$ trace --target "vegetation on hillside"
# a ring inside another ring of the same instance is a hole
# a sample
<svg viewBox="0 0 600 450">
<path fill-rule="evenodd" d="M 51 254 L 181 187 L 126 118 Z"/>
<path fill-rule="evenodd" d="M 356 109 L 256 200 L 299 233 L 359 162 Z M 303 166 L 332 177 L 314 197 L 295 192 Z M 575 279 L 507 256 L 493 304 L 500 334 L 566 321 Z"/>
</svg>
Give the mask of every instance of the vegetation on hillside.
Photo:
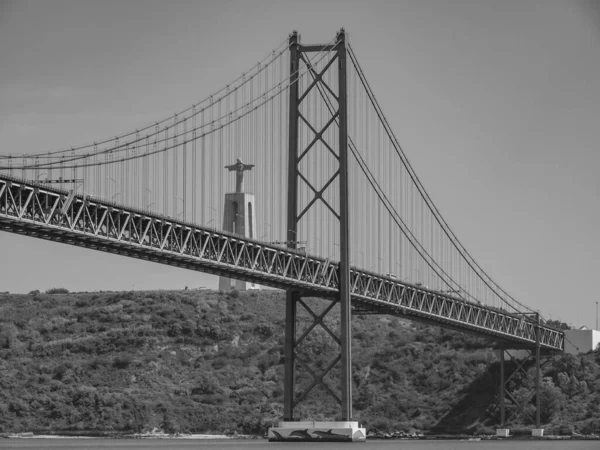
<svg viewBox="0 0 600 450">
<path fill-rule="evenodd" d="M 212 291 L 72 293 L 59 288 L 27 295 L 0 295 L 0 432 L 141 432 L 158 429 L 168 433 L 218 432 L 223 433 L 262 433 L 282 416 L 284 293 L 270 290 L 226 294 Z M 387 431 L 396 430 L 447 433 L 491 432 L 499 422 L 497 401 L 499 378 L 497 355 L 490 341 L 389 316 L 357 316 L 353 318 L 354 418 L 372 430 Z M 543 369 L 542 419 L 554 432 L 600 433 L 600 351 L 581 356 L 553 355 Z M 316 370 L 327 366 L 335 356 L 337 343 L 325 329 L 316 326 L 298 348 L 300 358 Z M 312 392 L 298 410 L 298 418 L 335 419 L 339 406 L 322 386 Z M 533 385 L 533 369 L 525 376 L 515 377 L 511 388 L 517 398 L 526 399 Z M 313 381 L 306 369 L 297 378 L 299 392 Z M 305 301 L 319 312 L 329 305 L 329 301 L 309 298 Z M 298 336 L 309 326 L 311 315 L 302 311 Z M 324 323 L 332 330 L 337 330 L 339 323 L 333 314 Z M 325 379 L 336 390 L 335 371 Z M 533 415 L 535 401 L 527 400 L 527 411 Z M 526 424 L 517 414 L 513 427 Z"/>
</svg>

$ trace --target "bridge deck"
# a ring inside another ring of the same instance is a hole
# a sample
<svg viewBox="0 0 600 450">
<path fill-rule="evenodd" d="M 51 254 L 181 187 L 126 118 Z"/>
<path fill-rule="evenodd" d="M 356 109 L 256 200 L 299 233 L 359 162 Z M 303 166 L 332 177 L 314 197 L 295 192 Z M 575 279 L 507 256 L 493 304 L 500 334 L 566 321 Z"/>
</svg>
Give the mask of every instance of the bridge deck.
<svg viewBox="0 0 600 450">
<path fill-rule="evenodd" d="M 219 275 L 224 275 L 278 288 L 298 290 L 310 295 L 333 298 L 338 292 L 338 266 L 335 262 L 213 229 L 203 227 L 103 200 L 73 194 L 61 189 L 39 185 L 0 174 L 0 230 L 26 235 Z M 351 268 L 352 307 L 357 311 L 387 313 L 489 336 L 507 344 L 523 347 L 533 347 L 536 343 L 537 324 L 525 316 L 467 301 L 362 270 Z M 542 325 L 539 327 L 541 347 L 545 350 L 564 350 L 564 332 Z"/>
</svg>

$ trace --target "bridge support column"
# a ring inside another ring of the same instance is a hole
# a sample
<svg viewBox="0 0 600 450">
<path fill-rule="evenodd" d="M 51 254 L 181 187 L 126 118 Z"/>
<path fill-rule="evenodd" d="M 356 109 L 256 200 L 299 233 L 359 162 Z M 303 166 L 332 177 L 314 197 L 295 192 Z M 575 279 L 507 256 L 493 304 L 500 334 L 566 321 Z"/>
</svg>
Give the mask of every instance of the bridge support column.
<svg viewBox="0 0 600 450">
<path fill-rule="evenodd" d="M 534 393 L 530 392 L 525 398 L 517 398 L 509 388 L 509 385 L 515 383 L 522 384 L 522 380 L 528 377 L 528 369 L 530 368 L 534 358 L 534 354 L 530 349 L 520 350 L 501 348 L 500 353 L 500 423 L 501 429 L 505 429 L 512 418 L 519 415 L 524 419 L 533 422 L 529 405 Z M 506 377 L 507 364 L 511 366 L 510 374 Z M 507 405 L 509 408 L 508 418 L 506 413 Z"/>
<path fill-rule="evenodd" d="M 504 349 L 499 350 L 500 356 L 500 428 L 496 430 L 497 437 L 509 437 L 509 429 L 505 428 L 506 419 L 505 412 L 505 353 Z"/>
<path fill-rule="evenodd" d="M 296 250 L 297 232 L 297 207 L 298 200 L 297 185 L 298 171 L 296 162 L 298 151 L 298 114 L 299 92 L 298 80 L 299 74 L 299 54 L 298 50 L 299 36 L 295 30 L 289 38 L 290 58 L 289 118 L 288 171 L 287 227 L 287 247 Z M 284 421 L 294 421 L 295 396 L 295 356 L 297 304 L 301 294 L 293 291 L 286 291 L 286 308 L 284 354 L 285 361 L 284 374 Z"/>
<path fill-rule="evenodd" d="M 536 313 L 536 347 L 535 352 L 536 374 L 535 386 L 536 392 L 535 391 L 536 401 L 536 428 L 532 430 L 532 436 L 537 437 L 542 437 L 544 431 L 541 427 L 541 364 L 541 339 L 540 318 L 540 314 Z"/>
<path fill-rule="evenodd" d="M 284 344 L 284 388 L 283 392 L 284 398 L 284 421 L 292 422 L 294 419 L 295 383 L 295 356 L 296 334 L 296 315 L 297 303 L 300 297 L 299 293 L 288 291 L 286 295 L 285 339 Z"/>
<path fill-rule="evenodd" d="M 340 337 L 341 341 L 341 375 L 340 386 L 342 401 L 342 421 L 352 421 L 352 417 L 351 334 L 350 256 L 349 223 L 349 191 L 348 168 L 348 150 L 346 72 L 347 67 L 345 33 L 343 28 L 337 36 L 339 102 L 339 154 L 340 176 L 340 259 L 339 274 L 340 282 L 339 286 L 341 323 Z"/>
<path fill-rule="evenodd" d="M 497 437 L 509 437 L 508 425 L 513 417 L 520 416 L 522 420 L 527 421 L 536 426 L 532 430 L 532 437 L 542 437 L 544 431 L 541 427 L 541 370 L 543 366 L 539 342 L 539 326 L 538 328 L 535 349 L 523 349 L 519 350 L 500 348 L 500 384 L 499 388 L 500 427 L 497 431 Z M 509 389 L 509 385 L 516 385 L 517 388 L 522 386 L 529 375 L 533 365 L 534 375 L 534 386 L 525 397 L 518 397 Z M 533 409 L 532 401 L 535 396 L 535 419 L 532 415 Z M 510 375 L 506 377 L 507 364 L 511 366 Z M 507 418 L 507 406 L 509 410 Z"/>
<path fill-rule="evenodd" d="M 319 368 L 311 364 L 311 360 L 304 355 L 300 356 L 297 352 L 302 350 L 301 345 L 314 328 L 320 327 L 333 337 L 342 350 L 342 341 L 327 324 L 324 319 L 332 309 L 340 303 L 339 298 L 331 300 L 330 304 L 320 312 L 313 310 L 310 303 L 297 292 L 288 292 L 286 298 L 286 319 L 284 352 L 285 358 L 284 389 L 284 420 L 269 430 L 269 441 L 365 441 L 367 431 L 356 422 L 346 420 L 321 422 L 309 421 L 298 421 L 294 414 L 294 408 L 300 402 L 316 387 L 321 386 L 341 405 L 343 393 L 336 392 L 335 388 L 325 380 L 326 375 L 343 359 L 340 353 L 324 367 Z M 302 390 L 296 393 L 296 361 L 300 364 L 312 378 L 312 382 Z M 298 338 L 297 333 L 298 304 L 312 317 L 312 323 L 306 327 Z"/>
</svg>

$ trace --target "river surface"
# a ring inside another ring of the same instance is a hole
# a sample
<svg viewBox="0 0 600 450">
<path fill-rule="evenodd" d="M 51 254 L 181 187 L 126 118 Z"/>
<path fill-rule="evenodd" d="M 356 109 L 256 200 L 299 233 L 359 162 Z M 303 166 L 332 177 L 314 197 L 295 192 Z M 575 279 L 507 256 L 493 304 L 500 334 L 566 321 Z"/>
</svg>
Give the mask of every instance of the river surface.
<svg viewBox="0 0 600 450">
<path fill-rule="evenodd" d="M 55 449 L 78 450 L 185 450 L 193 449 L 210 450 L 257 450 L 261 449 L 276 450 L 304 449 L 317 450 L 323 449 L 332 450 L 347 450 L 351 448 L 371 450 L 518 450 L 600 450 L 600 441 L 567 441 L 563 440 L 549 441 L 499 441 L 495 440 L 473 441 L 460 441 L 456 440 L 440 441 L 427 440 L 419 441 L 405 440 L 371 441 L 364 443 L 271 443 L 265 440 L 203 439 L 102 439 L 92 438 L 68 439 L 54 438 L 48 439 L 37 438 L 33 439 L 0 439 L 0 449 L 17 449 L 38 450 Z"/>
</svg>

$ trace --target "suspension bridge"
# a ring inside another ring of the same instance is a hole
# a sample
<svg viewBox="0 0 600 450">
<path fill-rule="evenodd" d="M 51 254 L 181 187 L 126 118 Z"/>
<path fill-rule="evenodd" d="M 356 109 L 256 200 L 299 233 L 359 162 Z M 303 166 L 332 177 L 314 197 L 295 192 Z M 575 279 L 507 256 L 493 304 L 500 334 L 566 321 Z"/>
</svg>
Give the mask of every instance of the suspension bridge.
<svg viewBox="0 0 600 450">
<path fill-rule="evenodd" d="M 124 134 L 75 147 L 0 156 L 0 230 L 213 274 L 282 289 L 287 291 L 285 343 L 284 422 L 293 424 L 295 407 L 317 386 L 321 386 L 340 403 L 342 422 L 352 420 L 351 317 L 360 314 L 389 314 L 492 338 L 500 347 L 528 349 L 540 359 L 540 352 L 564 350 L 564 333 L 546 325 L 541 315 L 507 293 L 471 256 L 441 214 L 417 176 L 383 112 L 343 29 L 327 44 L 303 45 L 296 32 L 236 79 L 204 99 L 171 116 Z M 226 226 L 224 200 L 239 182 L 226 168 L 237 160 L 254 166 L 245 178 L 245 192 L 253 194 L 253 210 L 238 228 Z M 307 334 L 320 325 L 338 342 L 340 351 L 324 370 L 315 370 L 297 351 Z M 298 308 L 307 309 L 315 320 L 302 334 L 297 331 Z M 313 381 L 304 392 L 299 392 L 294 379 L 298 369 L 310 372 Z M 312 312 L 303 297 L 320 297 L 329 304 L 322 313 Z M 322 319 L 333 311 L 339 314 L 339 330 L 332 330 Z M 341 374 L 336 387 L 324 376 L 335 367 Z"/>
</svg>

